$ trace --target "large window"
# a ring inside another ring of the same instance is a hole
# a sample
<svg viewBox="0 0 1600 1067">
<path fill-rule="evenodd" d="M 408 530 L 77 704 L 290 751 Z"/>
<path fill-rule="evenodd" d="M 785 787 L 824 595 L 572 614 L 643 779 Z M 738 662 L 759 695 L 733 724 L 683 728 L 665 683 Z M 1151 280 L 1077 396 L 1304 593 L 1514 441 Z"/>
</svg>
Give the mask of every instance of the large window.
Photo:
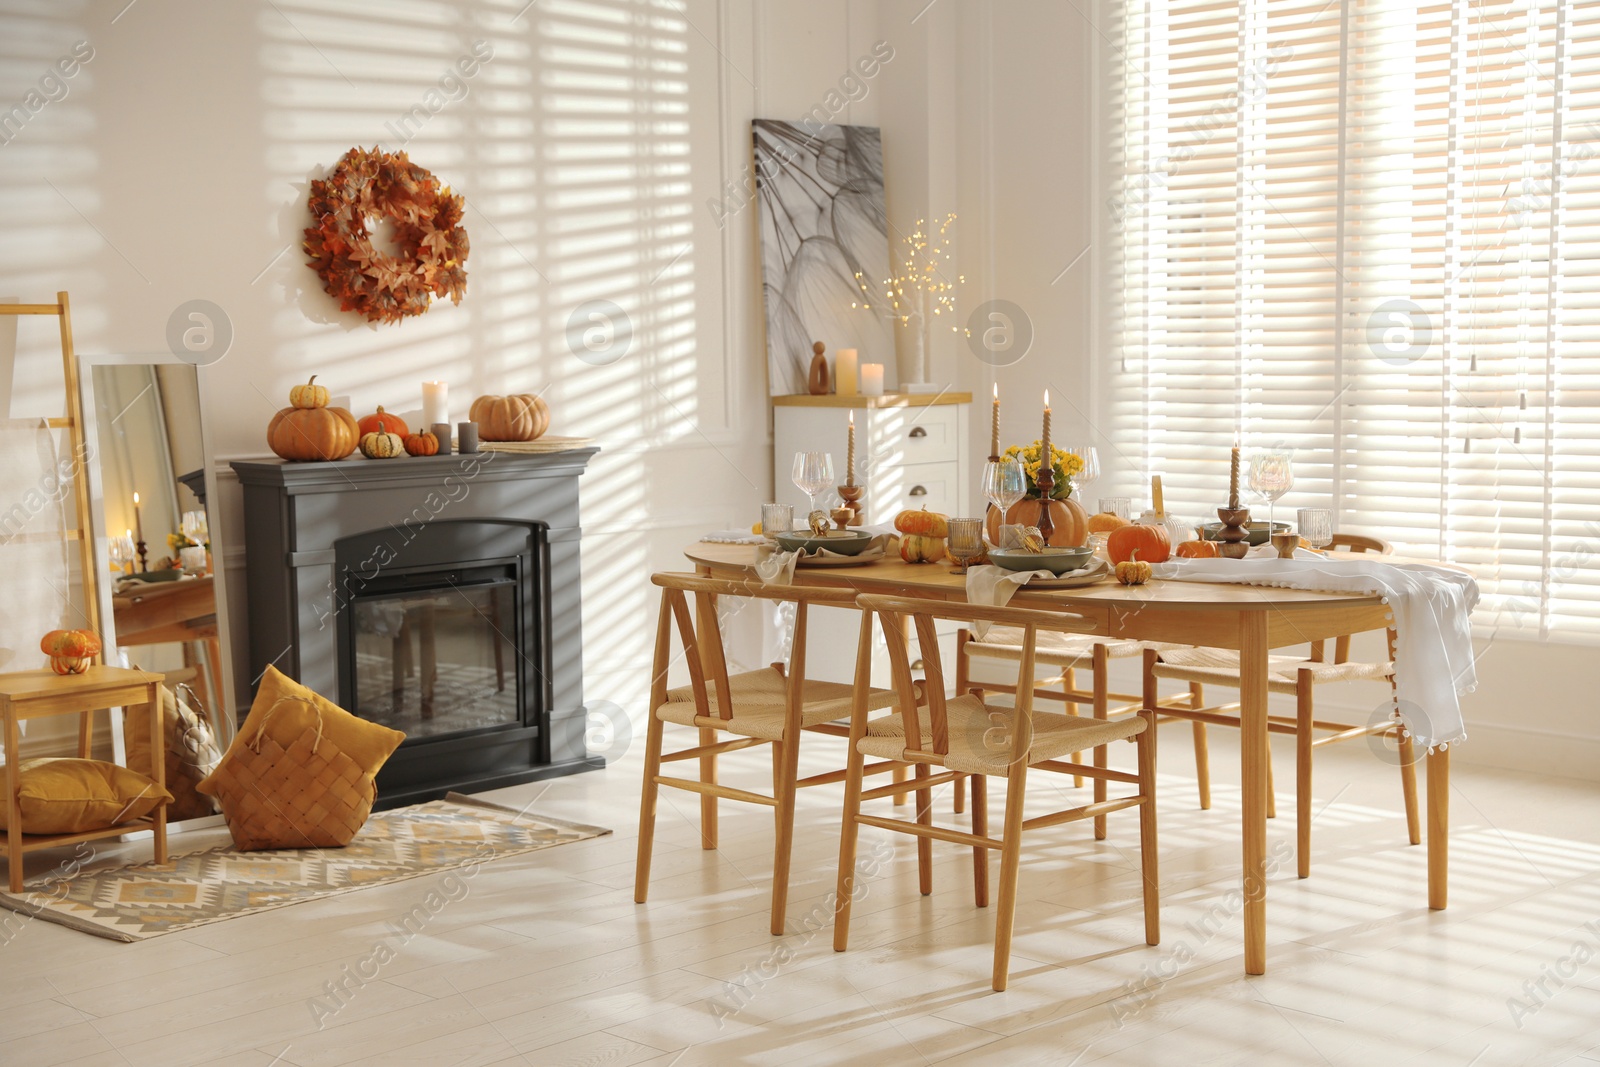
<svg viewBox="0 0 1600 1067">
<path fill-rule="evenodd" d="M 1127 466 L 1163 474 L 1170 508 L 1211 519 L 1225 487 L 1228 446 L 1294 448 L 1296 487 L 1277 507 L 1332 506 L 1340 528 L 1381 533 L 1412 552 L 1471 565 L 1487 594 L 1476 621 L 1495 630 L 1589 640 L 1600 638 L 1600 5 L 1591 0 L 1413 3 L 1408 0 L 1123 0 L 1107 19 L 1110 188 L 1109 409 Z"/>
</svg>

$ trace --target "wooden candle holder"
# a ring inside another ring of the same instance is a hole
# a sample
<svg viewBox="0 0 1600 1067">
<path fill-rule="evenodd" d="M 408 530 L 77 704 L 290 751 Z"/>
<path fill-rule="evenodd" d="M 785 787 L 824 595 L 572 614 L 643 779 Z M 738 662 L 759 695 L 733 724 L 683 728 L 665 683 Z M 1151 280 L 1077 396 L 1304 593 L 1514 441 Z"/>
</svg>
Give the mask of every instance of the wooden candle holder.
<svg viewBox="0 0 1600 1067">
<path fill-rule="evenodd" d="M 842 507 L 850 509 L 854 514 L 852 525 L 861 525 L 864 520 L 864 506 L 861 502 L 864 495 L 864 486 L 856 485 L 840 485 L 835 488 L 843 501 Z"/>
<path fill-rule="evenodd" d="M 1218 507 L 1217 514 L 1224 527 L 1216 535 L 1219 553 L 1222 557 L 1238 559 L 1244 558 L 1250 547 L 1247 540 L 1249 535 L 1250 510 L 1241 506 L 1236 508 Z"/>
</svg>

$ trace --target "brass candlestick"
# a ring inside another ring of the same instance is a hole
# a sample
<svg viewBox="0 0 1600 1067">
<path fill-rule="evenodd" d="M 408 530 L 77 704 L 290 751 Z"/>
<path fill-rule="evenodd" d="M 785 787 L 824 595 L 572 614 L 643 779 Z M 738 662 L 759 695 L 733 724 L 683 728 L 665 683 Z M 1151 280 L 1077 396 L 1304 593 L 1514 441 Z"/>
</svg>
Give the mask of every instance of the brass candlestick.
<svg viewBox="0 0 1600 1067">
<path fill-rule="evenodd" d="M 838 486 L 836 490 L 843 501 L 842 507 L 850 509 L 853 513 L 853 525 L 861 525 L 864 520 L 864 506 L 861 502 L 864 495 L 864 486 L 847 484 Z"/>
<path fill-rule="evenodd" d="M 1244 558 L 1250 547 L 1247 540 L 1249 535 L 1250 511 L 1244 507 L 1219 507 L 1217 514 L 1223 525 L 1216 538 L 1219 543 L 1218 549 L 1220 556 L 1237 559 Z"/>
</svg>

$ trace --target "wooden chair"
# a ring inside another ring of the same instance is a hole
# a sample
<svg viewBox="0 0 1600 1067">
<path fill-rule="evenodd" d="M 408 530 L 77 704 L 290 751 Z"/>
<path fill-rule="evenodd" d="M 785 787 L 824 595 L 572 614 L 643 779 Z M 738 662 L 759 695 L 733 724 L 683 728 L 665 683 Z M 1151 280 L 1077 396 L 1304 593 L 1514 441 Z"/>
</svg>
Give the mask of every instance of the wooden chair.
<svg viewBox="0 0 1600 1067">
<path fill-rule="evenodd" d="M 640 820 L 635 899 L 640 904 L 647 899 L 659 786 L 667 786 L 701 795 L 702 849 L 717 848 L 717 800 L 726 799 L 774 807 L 775 823 L 771 932 L 779 936 L 784 930 L 797 789 L 843 781 L 844 769 L 797 778 L 801 734 L 808 732 L 846 737 L 850 730 L 840 721 L 850 714 L 853 690 L 849 684 L 806 679 L 807 611 L 812 604 L 854 608 L 856 594 L 852 590 L 737 582 L 664 572 L 651 578 L 663 591 L 656 636 Z M 782 663 L 729 676 L 715 602 L 718 596 L 748 597 L 795 604 L 793 639 L 787 670 Z M 717 756 L 765 744 L 771 744 L 773 791 L 768 796 L 717 783 Z M 699 729 L 699 745 L 663 754 L 664 728 L 667 722 Z M 673 626 L 677 629 L 690 679 L 689 686 L 668 689 Z M 698 779 L 662 775 L 662 764 L 698 759 Z M 875 689 L 864 695 L 868 708 L 885 708 L 894 702 L 891 692 Z M 692 619 L 688 602 L 692 592 L 696 608 Z M 719 732 L 734 735 L 732 740 L 719 740 Z"/>
<path fill-rule="evenodd" d="M 1035 662 L 1054 669 L 1049 676 L 1036 680 L 1034 698 L 1063 702 L 1068 715 L 1078 715 L 1080 705 L 1088 705 L 1094 718 L 1107 719 L 1136 714 L 1142 709 L 1143 695 L 1109 691 L 1109 662 L 1113 659 L 1139 657 L 1147 646 L 1159 650 L 1179 649 L 1186 646 L 1126 640 L 1108 640 L 1080 634 L 1045 632 L 1038 636 Z M 970 661 L 1020 662 L 1023 631 L 1014 627 L 992 627 L 980 638 L 964 627 L 957 633 L 956 693 L 966 693 L 970 687 Z M 1210 808 L 1208 745 L 1205 724 L 1197 721 L 1192 724 L 1198 786 L 1202 808 Z M 1091 671 L 1093 689 L 1086 691 L 1076 687 L 1076 672 L 1082 668 Z M 988 692 L 1015 694 L 1015 686 L 987 682 L 983 687 Z M 1190 700 L 1190 707 L 1199 707 L 1197 687 L 1191 686 L 1188 696 L 1175 696 L 1161 701 Z M 1095 838 L 1106 838 L 1105 818 L 1095 819 Z M 1097 779 L 1094 784 L 1096 801 L 1105 799 L 1106 783 Z M 1094 750 L 1095 766 L 1106 767 L 1104 747 Z M 957 813 L 961 812 L 961 782 L 957 782 Z M 1082 786 L 1082 777 L 1075 777 L 1074 786 Z M 1082 754 L 1073 752 L 1074 761 Z"/>
<path fill-rule="evenodd" d="M 1389 663 L 1354 662 L 1348 658 L 1352 634 L 1337 637 L 1333 661 L 1327 661 L 1325 641 L 1312 642 L 1309 657 L 1269 656 L 1268 692 L 1294 696 L 1297 710 L 1294 716 L 1268 715 L 1268 733 L 1286 733 L 1296 737 L 1297 865 L 1299 878 L 1310 876 L 1312 753 L 1317 747 L 1378 734 L 1397 735 L 1403 793 L 1410 843 L 1421 843 L 1413 740 L 1403 729 L 1388 721 L 1360 726 L 1318 719 L 1314 715 L 1314 689 L 1326 683 L 1364 680 L 1393 683 L 1394 630 L 1387 630 Z M 1190 683 L 1192 696 L 1187 706 L 1179 708 L 1158 702 L 1146 708 L 1167 717 L 1191 719 L 1198 729 L 1204 724 L 1238 727 L 1238 702 L 1202 708 L 1204 684 L 1213 684 L 1235 689 L 1239 687 L 1238 652 L 1218 649 L 1186 648 L 1145 652 L 1146 691 L 1153 693 L 1157 679 L 1178 679 Z M 1381 539 L 1353 534 L 1336 534 L 1330 545 L 1358 552 L 1390 553 L 1393 547 Z M 1269 752 L 1268 816 L 1275 816 L 1275 799 L 1271 790 L 1271 765 Z M 1202 798 L 1202 809 L 1209 807 L 1209 796 Z"/>
<path fill-rule="evenodd" d="M 1002 992 L 1007 985 L 1023 833 L 1137 806 L 1140 813 L 1145 937 L 1151 946 L 1159 942 L 1155 807 L 1154 713 L 1143 710 L 1133 717 L 1115 720 L 1034 711 L 1037 638 L 1040 632 L 1092 633 L 1098 623 L 1069 613 L 992 607 L 885 596 L 862 596 L 857 603 L 864 609 L 859 638 L 835 913 L 835 950 L 847 949 L 859 826 L 866 825 L 917 837 L 921 893 L 932 893 L 931 843 L 937 839 L 973 848 L 975 894 L 981 907 L 987 903 L 989 850 L 1002 853 L 991 988 Z M 946 698 L 934 619 L 992 622 L 1021 629 L 1022 639 L 1014 708 L 988 704 L 980 689 Z M 1029 771 L 1048 771 L 1137 786 L 1134 793 L 1030 818 L 1023 816 Z M 869 720 L 873 693 L 870 689 L 871 612 L 882 617 L 891 659 L 896 712 Z M 932 824 L 932 788 L 968 774 L 973 788 L 972 833 Z M 1118 740 L 1131 740 L 1139 747 L 1137 775 L 1062 760 L 1070 753 L 1097 748 Z M 862 802 L 893 797 L 908 790 L 916 792 L 916 822 L 861 814 Z M 919 708 L 902 633 L 902 615 L 911 617 L 924 663 L 926 704 Z M 997 839 L 987 833 L 986 783 L 989 776 L 1005 777 L 1007 786 L 1002 835 Z M 915 779 L 863 791 L 863 776 L 873 771 L 908 765 L 914 769 Z M 867 756 L 883 761 L 868 768 Z"/>
</svg>

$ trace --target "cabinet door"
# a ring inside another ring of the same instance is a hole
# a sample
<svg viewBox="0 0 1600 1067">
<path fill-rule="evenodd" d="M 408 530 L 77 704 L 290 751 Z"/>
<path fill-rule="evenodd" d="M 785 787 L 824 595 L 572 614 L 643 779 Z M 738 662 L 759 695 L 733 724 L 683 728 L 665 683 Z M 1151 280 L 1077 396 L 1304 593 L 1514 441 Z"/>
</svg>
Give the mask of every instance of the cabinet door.
<svg viewBox="0 0 1600 1067">
<path fill-rule="evenodd" d="M 952 462 L 958 460 L 959 407 L 952 405 L 874 409 L 871 414 L 871 460 L 875 468 L 927 463 Z"/>
</svg>

